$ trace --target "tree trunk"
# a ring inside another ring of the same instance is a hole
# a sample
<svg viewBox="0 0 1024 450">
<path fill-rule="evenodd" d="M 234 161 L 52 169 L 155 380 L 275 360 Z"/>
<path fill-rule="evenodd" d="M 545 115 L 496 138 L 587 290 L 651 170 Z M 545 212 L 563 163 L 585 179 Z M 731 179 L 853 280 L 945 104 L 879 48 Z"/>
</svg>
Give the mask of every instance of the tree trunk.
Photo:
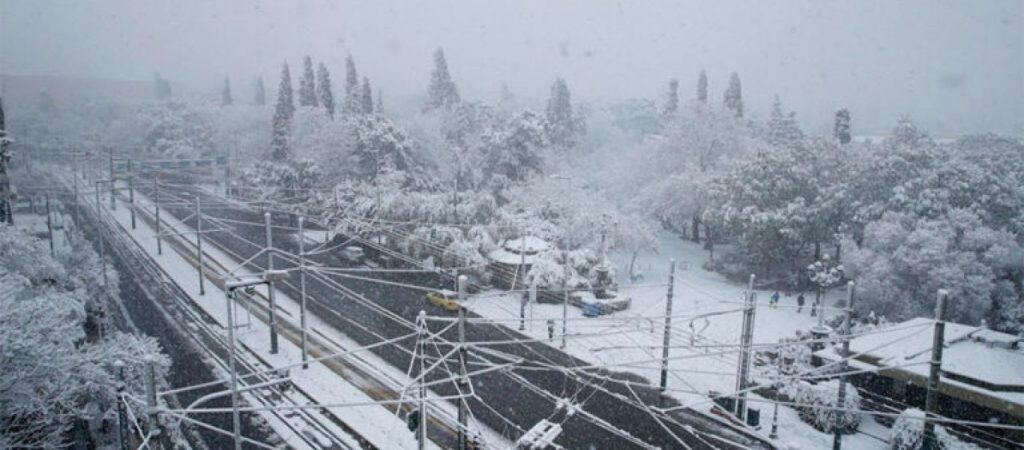
<svg viewBox="0 0 1024 450">
<path fill-rule="evenodd" d="M 821 258 L 821 245 L 820 241 L 815 241 L 814 248 L 814 260 L 818 262 Z"/>
<path fill-rule="evenodd" d="M 691 239 L 695 242 L 700 242 L 700 225 L 701 223 L 699 218 L 697 215 L 693 215 L 691 223 Z"/>
<path fill-rule="evenodd" d="M 709 260 L 713 262 L 714 254 L 714 244 L 713 240 L 714 236 L 710 228 L 705 223 L 705 238 L 704 249 L 709 250 Z"/>
</svg>

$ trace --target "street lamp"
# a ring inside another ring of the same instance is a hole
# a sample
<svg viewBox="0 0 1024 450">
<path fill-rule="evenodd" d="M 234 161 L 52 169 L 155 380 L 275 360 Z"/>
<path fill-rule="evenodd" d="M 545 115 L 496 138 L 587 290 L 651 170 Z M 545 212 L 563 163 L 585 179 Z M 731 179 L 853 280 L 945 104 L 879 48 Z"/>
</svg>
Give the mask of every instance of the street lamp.
<svg viewBox="0 0 1024 450">
<path fill-rule="evenodd" d="M 273 282 L 282 280 L 288 275 L 286 270 L 266 270 L 262 276 L 250 277 L 241 277 L 230 280 L 226 280 L 224 285 L 227 309 L 227 316 L 230 363 L 232 410 L 234 441 L 235 450 L 241 450 L 240 418 L 238 408 L 238 380 L 236 368 L 236 347 L 233 302 L 236 290 L 240 288 L 251 294 L 257 285 L 269 285 Z"/>
<path fill-rule="evenodd" d="M 567 316 L 569 296 L 569 285 L 570 267 L 568 255 L 568 249 L 571 244 L 571 239 L 572 235 L 569 229 L 568 218 L 568 206 L 565 207 L 566 211 L 563 211 L 566 236 L 566 242 L 563 248 L 564 271 L 563 292 L 562 330 L 562 336 L 560 348 L 565 350 L 566 346 L 567 322 Z M 568 176 L 554 175 L 552 178 L 566 181 L 566 198 L 571 192 L 572 178 Z"/>
<path fill-rule="evenodd" d="M 823 327 L 824 294 L 830 288 L 838 284 L 844 278 L 844 270 L 842 265 L 833 265 L 832 261 L 828 254 L 824 254 L 821 259 L 808 266 L 807 273 L 809 280 L 816 285 L 816 306 L 818 318 L 818 327 Z"/>
<path fill-rule="evenodd" d="M 838 284 L 844 278 L 843 265 L 833 265 L 830 257 L 826 253 L 822 259 L 808 266 L 807 273 L 809 280 L 816 285 L 816 307 L 818 318 L 818 324 L 810 328 L 811 336 L 814 341 L 811 347 L 813 352 L 823 349 L 825 345 L 824 341 L 830 335 L 832 330 L 824 324 L 824 294 L 830 288 Z M 811 309 L 813 315 L 815 309 Z M 814 356 L 814 362 L 818 357 Z"/>
</svg>

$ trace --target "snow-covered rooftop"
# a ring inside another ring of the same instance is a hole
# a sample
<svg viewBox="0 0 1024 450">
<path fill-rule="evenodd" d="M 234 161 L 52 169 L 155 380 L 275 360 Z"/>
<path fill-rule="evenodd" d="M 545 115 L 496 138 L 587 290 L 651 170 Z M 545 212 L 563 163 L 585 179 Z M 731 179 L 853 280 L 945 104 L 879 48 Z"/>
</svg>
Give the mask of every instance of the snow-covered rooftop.
<svg viewBox="0 0 1024 450">
<path fill-rule="evenodd" d="M 502 246 L 488 253 L 487 258 L 494 262 L 512 265 L 518 265 L 522 263 L 529 265 L 534 263 L 537 254 L 552 247 L 547 241 L 533 236 L 526 236 L 520 238 L 510 239 L 505 241 Z"/>
<path fill-rule="evenodd" d="M 506 240 L 503 244 L 502 247 L 508 251 L 515 253 L 525 252 L 527 254 L 535 254 L 550 248 L 550 244 L 544 240 L 534 236 L 525 236 L 519 238 Z"/>
<path fill-rule="evenodd" d="M 943 383 L 954 383 L 966 388 L 1019 404 L 1024 404 L 1024 350 L 1017 344 L 1022 338 L 984 328 L 947 322 L 944 335 L 944 346 L 942 362 Z M 894 370 L 905 372 L 924 378 L 928 378 L 934 320 L 926 318 L 915 318 L 892 327 L 894 331 L 869 334 L 850 340 L 850 350 L 856 357 L 858 363 L 868 363 L 875 366 L 904 366 Z M 826 358 L 834 360 L 838 356 L 831 347 L 817 353 Z"/>
</svg>

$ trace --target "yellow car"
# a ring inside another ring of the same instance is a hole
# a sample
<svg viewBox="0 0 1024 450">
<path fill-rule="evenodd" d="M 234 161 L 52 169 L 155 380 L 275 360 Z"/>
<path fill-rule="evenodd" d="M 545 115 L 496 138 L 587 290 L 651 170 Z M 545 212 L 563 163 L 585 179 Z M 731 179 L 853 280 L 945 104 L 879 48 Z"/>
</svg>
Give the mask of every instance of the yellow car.
<svg viewBox="0 0 1024 450">
<path fill-rule="evenodd" d="M 433 291 L 426 294 L 426 300 L 432 305 L 440 307 L 448 311 L 458 311 L 460 306 L 459 302 L 456 300 L 457 296 L 456 292 L 448 290 L 440 290 L 436 291 Z"/>
</svg>

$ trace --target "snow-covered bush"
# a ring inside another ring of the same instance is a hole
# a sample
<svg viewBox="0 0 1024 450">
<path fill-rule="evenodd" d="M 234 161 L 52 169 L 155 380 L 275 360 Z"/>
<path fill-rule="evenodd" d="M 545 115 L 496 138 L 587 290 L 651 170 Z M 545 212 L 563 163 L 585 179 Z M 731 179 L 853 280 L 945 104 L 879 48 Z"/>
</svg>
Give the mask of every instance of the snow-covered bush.
<svg viewBox="0 0 1024 450">
<path fill-rule="evenodd" d="M 859 427 L 860 421 L 860 396 L 858 390 L 851 384 L 847 383 L 845 401 L 843 405 L 838 405 L 838 396 L 839 380 L 830 380 L 814 384 L 803 381 L 798 381 L 784 385 L 780 391 L 785 396 L 791 399 L 798 404 L 797 408 L 803 421 L 826 433 L 834 433 L 836 426 L 836 420 L 838 416 L 840 429 L 845 433 L 853 432 Z"/>
<path fill-rule="evenodd" d="M 892 450 L 916 450 L 920 449 L 923 441 L 925 412 L 916 408 L 910 408 L 901 412 L 895 421 L 890 432 L 890 444 Z M 979 446 L 959 440 L 940 425 L 936 425 L 935 432 L 938 449 L 945 450 L 981 450 Z"/>
</svg>

